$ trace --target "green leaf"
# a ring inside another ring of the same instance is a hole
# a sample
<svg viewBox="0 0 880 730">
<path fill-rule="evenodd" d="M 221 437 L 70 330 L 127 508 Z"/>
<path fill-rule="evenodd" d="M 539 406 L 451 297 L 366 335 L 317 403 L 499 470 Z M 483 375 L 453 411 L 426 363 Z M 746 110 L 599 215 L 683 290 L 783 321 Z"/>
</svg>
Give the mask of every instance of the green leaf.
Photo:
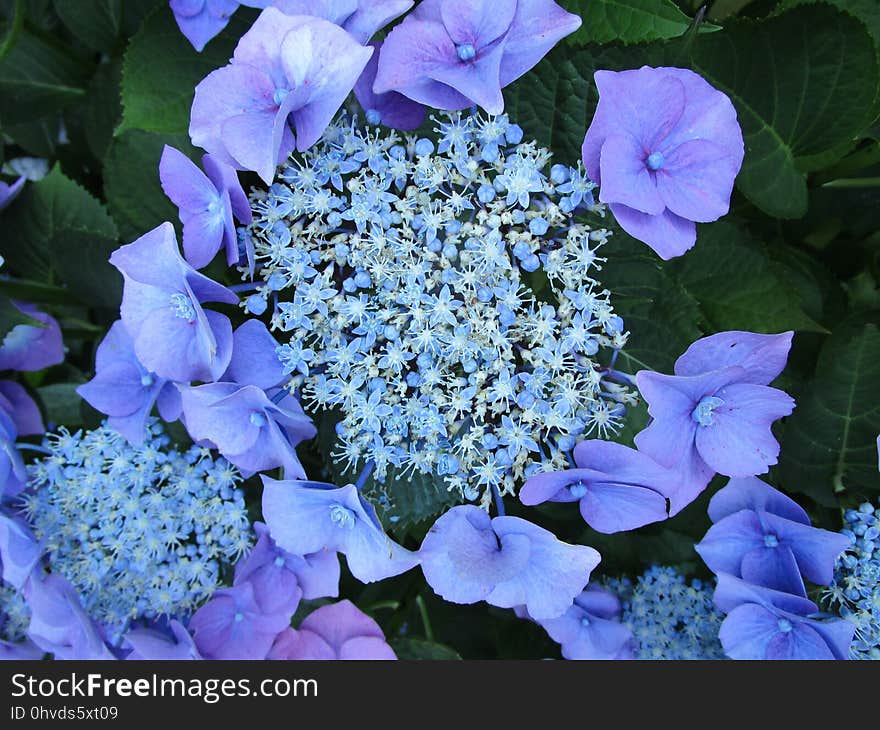
<svg viewBox="0 0 880 730">
<path fill-rule="evenodd" d="M 858 496 L 880 491 L 880 472 L 878 468 L 877 438 L 880 427 L 880 336 L 875 311 L 872 318 L 860 318 L 842 323 L 822 348 L 813 378 L 802 395 L 797 398 L 797 408 L 785 423 L 781 441 L 780 481 L 786 490 L 807 493 L 822 504 L 834 506 L 833 494 L 845 491 Z"/>
<path fill-rule="evenodd" d="M 118 234 L 115 224 L 99 201 L 78 184 L 66 177 L 56 165 L 45 178 L 28 186 L 11 208 L 5 219 L 4 244 L 3 254 L 13 269 L 20 275 L 49 282 L 56 276 L 66 283 L 83 301 L 108 306 L 118 305 L 121 286 L 118 274 L 107 262 L 110 253 L 116 246 Z"/>
<path fill-rule="evenodd" d="M 786 218 L 801 217 L 807 210 L 807 187 L 797 159 L 809 159 L 845 147 L 845 143 L 861 133 L 870 120 L 880 72 L 872 39 L 860 21 L 827 5 L 806 5 L 759 22 L 744 20 L 729 24 L 723 33 L 695 38 L 690 55 L 692 67 L 710 83 L 729 95 L 736 107 L 745 138 L 746 156 L 736 185 L 756 205 L 771 216 Z"/>
<path fill-rule="evenodd" d="M 90 66 L 29 32 L 23 31 L 5 58 L 0 63 L 0 121 L 4 125 L 27 122 L 59 110 L 64 106 L 85 96 L 85 86 L 90 70 Z"/>
<path fill-rule="evenodd" d="M 117 134 L 134 128 L 156 133 L 185 134 L 188 129 L 190 112 L 195 86 L 212 71 L 228 63 L 238 40 L 247 29 L 249 13 L 238 11 L 224 31 L 212 40 L 201 53 L 197 53 L 181 32 L 168 8 L 164 7 L 151 15 L 131 41 L 125 54 L 122 87 L 123 118 Z"/>
<path fill-rule="evenodd" d="M 751 239 L 743 229 L 728 221 L 719 221 L 711 224 L 699 226 L 697 244 L 685 255 L 668 263 L 667 268 L 697 301 L 711 331 L 742 330 L 764 333 L 775 333 L 790 330 L 822 332 L 826 330 L 802 312 L 795 290 L 778 276 L 762 246 Z"/>
<path fill-rule="evenodd" d="M 650 369 L 670 373 L 674 361 L 693 341 L 703 335 L 699 327 L 700 311 L 697 301 L 664 269 L 662 263 L 650 250 L 624 233 L 617 231 L 599 253 L 608 258 L 599 277 L 603 285 L 610 290 L 612 304 L 619 315 L 623 317 L 627 328 L 631 333 L 628 345 L 620 352 L 620 362 L 623 369 L 632 373 L 640 369 Z"/>
<path fill-rule="evenodd" d="M 99 160 L 103 159 L 111 142 L 116 126 L 121 116 L 120 86 L 121 78 L 121 63 L 117 60 L 111 60 L 100 65 L 90 83 L 88 99 L 82 113 L 85 138 L 92 154 Z"/>
<path fill-rule="evenodd" d="M 62 22 L 74 36 L 90 49 L 97 51 L 112 49 L 119 40 L 123 14 L 123 0 L 53 0 L 55 10 Z"/>
<path fill-rule="evenodd" d="M 164 145 L 169 144 L 194 157 L 196 154 L 185 135 L 162 135 L 132 129 L 113 139 L 104 161 L 104 193 L 110 210 L 119 227 L 122 238 L 130 242 L 165 221 L 177 222 L 178 211 L 165 195 L 159 182 L 158 167 Z"/>
<path fill-rule="evenodd" d="M 42 328 L 46 326 L 41 322 L 20 311 L 12 302 L 10 298 L 4 294 L 0 294 L 0 342 L 15 327 L 19 325 L 28 325 Z"/>
<path fill-rule="evenodd" d="M 674 38 L 682 35 L 691 24 L 691 18 L 686 15 L 670 0 L 571 0 L 564 4 L 569 11 L 581 15 L 583 22 L 580 28 L 566 39 L 570 43 L 608 43 L 617 41 L 627 44 Z M 703 25 L 700 30 L 717 30 L 717 26 Z"/>
<path fill-rule="evenodd" d="M 57 383 L 37 388 L 37 393 L 45 408 L 47 422 L 74 428 L 82 427 L 93 428 L 97 426 L 100 421 L 100 416 L 91 409 L 76 392 L 76 388 L 82 383 Z"/>
<path fill-rule="evenodd" d="M 390 645 L 400 660 L 460 660 L 461 656 L 452 648 L 438 643 L 416 638 L 394 637 L 389 640 Z"/>
</svg>

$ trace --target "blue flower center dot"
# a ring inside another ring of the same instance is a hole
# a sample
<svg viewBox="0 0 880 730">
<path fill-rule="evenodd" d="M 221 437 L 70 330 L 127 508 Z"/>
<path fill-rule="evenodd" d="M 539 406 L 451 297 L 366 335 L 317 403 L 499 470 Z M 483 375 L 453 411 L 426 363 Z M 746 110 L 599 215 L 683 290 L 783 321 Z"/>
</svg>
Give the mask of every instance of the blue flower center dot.
<svg viewBox="0 0 880 730">
<path fill-rule="evenodd" d="M 576 482 L 576 483 L 569 485 L 568 489 L 572 497 L 579 499 L 585 496 L 587 492 L 587 486 L 580 482 Z"/>
<path fill-rule="evenodd" d="M 275 558 L 274 563 L 276 567 L 282 567 L 285 565 L 285 561 L 283 557 L 279 556 Z"/>
<path fill-rule="evenodd" d="M 154 380 L 152 374 L 145 374 L 141 376 L 140 382 L 143 387 L 149 387 L 153 384 Z"/>
<path fill-rule="evenodd" d="M 695 408 L 692 413 L 692 418 L 699 426 L 709 426 L 714 425 L 713 411 L 724 403 L 722 399 L 715 396 L 708 396 L 701 399 Z"/>
<path fill-rule="evenodd" d="M 784 618 L 780 618 L 778 621 L 778 628 L 780 632 L 785 633 L 791 632 L 793 628 L 791 622 Z"/>
<path fill-rule="evenodd" d="M 381 114 L 378 110 L 374 109 L 368 109 L 365 115 L 367 123 L 371 125 L 376 125 L 380 124 L 381 120 Z"/>
<path fill-rule="evenodd" d="M 589 618 L 585 616 L 581 618 L 580 623 L 582 627 L 588 627 L 592 624 L 591 623 Z"/>
<path fill-rule="evenodd" d="M 646 164 L 649 169 L 653 171 L 656 171 L 662 168 L 664 164 L 664 157 L 662 153 L 658 152 L 654 152 L 647 157 Z"/>
<path fill-rule="evenodd" d="M 288 94 L 289 90 L 285 88 L 279 88 L 274 91 L 273 99 L 274 103 L 279 106 L 281 105 Z"/>
<path fill-rule="evenodd" d="M 774 548 L 778 546 L 778 539 L 776 535 L 772 534 L 766 534 L 764 537 L 764 545 L 769 548 Z"/>
<path fill-rule="evenodd" d="M 349 528 L 353 526 L 356 518 L 353 511 L 340 504 L 333 504 L 330 509 L 330 517 L 332 522 L 339 528 Z"/>
<path fill-rule="evenodd" d="M 476 50 L 472 44 L 462 44 L 456 46 L 457 55 L 460 60 L 466 62 L 472 60 L 476 54 Z"/>
<path fill-rule="evenodd" d="M 263 412 L 255 411 L 250 414 L 250 423 L 259 428 L 261 428 L 266 425 L 266 418 Z"/>
<path fill-rule="evenodd" d="M 234 620 L 237 624 L 238 623 L 244 620 L 244 616 L 241 612 L 237 612 L 234 616 Z"/>
</svg>

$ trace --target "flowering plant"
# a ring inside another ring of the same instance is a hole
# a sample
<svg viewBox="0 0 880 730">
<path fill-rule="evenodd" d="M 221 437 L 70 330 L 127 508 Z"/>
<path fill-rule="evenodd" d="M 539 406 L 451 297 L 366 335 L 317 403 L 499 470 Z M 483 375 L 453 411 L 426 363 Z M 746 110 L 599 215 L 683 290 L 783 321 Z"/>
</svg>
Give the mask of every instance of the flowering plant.
<svg viewBox="0 0 880 730">
<path fill-rule="evenodd" d="M 877 589 L 880 348 L 876 208 L 862 190 L 876 185 L 880 29 L 872 12 L 834 2 L 763 4 L 736 17 L 731 4 L 660 0 L 150 0 L 122 4 L 57 0 L 41 12 L 20 1 L 0 5 L 0 223 L 0 657 L 76 659 L 365 659 L 487 657 L 591 659 L 877 659 L 880 653 Z"/>
</svg>

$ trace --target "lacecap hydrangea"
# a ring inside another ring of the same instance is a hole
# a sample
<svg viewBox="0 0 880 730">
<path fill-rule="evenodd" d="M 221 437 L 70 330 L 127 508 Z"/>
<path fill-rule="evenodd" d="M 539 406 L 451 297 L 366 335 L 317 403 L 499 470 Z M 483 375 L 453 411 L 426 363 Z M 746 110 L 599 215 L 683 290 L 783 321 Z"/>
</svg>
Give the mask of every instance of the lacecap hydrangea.
<svg viewBox="0 0 880 730">
<path fill-rule="evenodd" d="M 616 431 L 631 395 L 625 387 L 606 381 L 595 357 L 601 348 L 620 349 L 628 339 L 623 320 L 615 314 L 607 291 L 593 278 L 603 261 L 598 252 L 608 237 L 583 169 L 549 164 L 551 153 L 529 141 L 507 117 L 454 114 L 436 118 L 437 141 L 358 125 L 356 118 L 339 117 L 316 146 L 284 163 L 269 191 L 252 193 L 253 224 L 240 234 L 257 281 L 255 292 L 243 301 L 248 312 L 269 317 L 280 344 L 277 352 L 307 410 L 340 410 L 334 457 L 345 466 L 373 464 L 378 483 L 389 476 L 436 473 L 455 496 L 488 504 L 493 488 L 505 494 L 538 468 L 562 468 L 577 439 L 593 433 L 604 437 Z"/>
<path fill-rule="evenodd" d="M 44 548 L 44 561 L 51 572 L 63 575 L 76 590 L 87 613 L 106 628 L 110 637 L 118 637 L 134 619 L 186 618 L 222 584 L 225 572 L 251 546 L 252 534 L 237 470 L 222 458 L 213 458 L 209 450 L 196 446 L 182 452 L 169 446 L 169 439 L 155 422 L 144 445 L 133 446 L 109 426 L 72 433 L 64 429 L 45 438 L 49 455 L 29 466 L 28 489 L 21 496 L 21 511 Z"/>
</svg>

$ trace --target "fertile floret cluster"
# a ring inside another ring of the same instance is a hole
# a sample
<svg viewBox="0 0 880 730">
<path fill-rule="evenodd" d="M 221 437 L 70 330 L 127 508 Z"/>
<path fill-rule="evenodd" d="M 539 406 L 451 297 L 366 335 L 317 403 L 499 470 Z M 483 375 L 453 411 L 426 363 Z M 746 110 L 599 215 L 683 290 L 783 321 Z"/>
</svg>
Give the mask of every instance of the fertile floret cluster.
<svg viewBox="0 0 880 730">
<path fill-rule="evenodd" d="M 608 584 L 609 589 L 618 594 L 623 604 L 622 622 L 630 628 L 637 642 L 636 658 L 655 660 L 682 660 L 725 659 L 719 637 L 719 631 L 724 615 L 715 608 L 712 598 L 713 587 L 695 578 L 689 582 L 672 567 L 652 566 L 633 584 L 629 578 L 611 580 Z"/>
<path fill-rule="evenodd" d="M 0 641 L 16 642 L 24 638 L 30 621 L 30 612 L 22 593 L 8 584 L 0 584 Z"/>
<path fill-rule="evenodd" d="M 397 475 L 437 473 L 463 498 L 488 500 L 493 488 L 512 494 L 517 483 L 537 468 L 563 467 L 577 437 L 593 433 L 605 436 L 617 429 L 630 395 L 621 387 L 604 381 L 595 357 L 600 347 L 621 348 L 627 340 L 622 319 L 614 314 L 607 292 L 591 277 L 604 260 L 597 254 L 610 232 L 583 222 L 587 212 L 597 220 L 603 209 L 595 204 L 583 169 L 556 165 L 546 173 L 550 152 L 522 139 L 522 130 L 506 118 L 454 114 L 437 121 L 438 142 L 365 128 L 343 118 L 329 128 L 316 146 L 283 166 L 268 193 L 254 193 L 254 223 L 242 236 L 256 264 L 261 283 L 244 304 L 253 315 L 269 311 L 273 328 L 286 334 L 278 353 L 308 409 L 339 408 L 337 457 L 347 466 L 372 461 L 380 483 L 392 468 Z"/>
<path fill-rule="evenodd" d="M 850 648 L 850 656 L 855 659 L 880 659 L 880 507 L 876 508 L 871 503 L 864 503 L 856 510 L 847 510 L 845 514 L 845 526 L 841 533 L 852 539 L 852 547 L 839 557 L 835 566 L 834 581 L 824 594 L 831 608 L 856 626 L 854 638 Z"/>
<path fill-rule="evenodd" d="M 194 446 L 184 452 L 173 450 L 158 424 L 151 424 L 149 437 L 141 446 L 133 446 L 107 425 L 92 431 L 71 433 L 64 429 L 47 437 L 45 445 L 51 454 L 30 467 L 29 491 L 23 496 L 23 510 L 36 536 L 43 541 L 49 569 L 66 577 L 76 589 L 87 612 L 115 635 L 123 630 L 127 622 L 135 618 L 184 617 L 212 594 L 219 584 L 223 567 L 231 564 L 250 546 L 251 532 L 238 471 L 222 458 L 212 459 L 209 450 Z"/>
</svg>

